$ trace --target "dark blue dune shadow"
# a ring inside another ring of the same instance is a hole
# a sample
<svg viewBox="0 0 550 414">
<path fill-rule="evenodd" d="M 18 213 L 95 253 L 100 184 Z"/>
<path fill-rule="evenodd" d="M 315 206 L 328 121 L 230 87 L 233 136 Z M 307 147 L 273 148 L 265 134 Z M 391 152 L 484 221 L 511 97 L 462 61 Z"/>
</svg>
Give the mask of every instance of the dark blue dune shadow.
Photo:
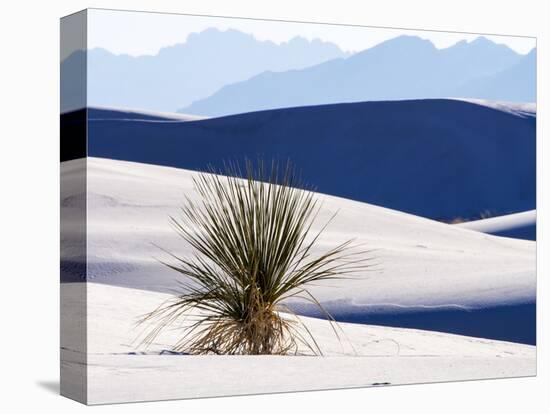
<svg viewBox="0 0 550 414">
<path fill-rule="evenodd" d="M 475 219 L 483 212 L 499 215 L 535 209 L 536 183 L 535 146 L 535 115 L 510 113 L 467 102 L 441 99 L 354 103 L 280 109 L 188 122 L 149 122 L 151 117 L 117 111 L 89 108 L 88 113 L 88 155 L 93 156 L 204 171 L 210 165 L 221 168 L 223 161 L 263 158 L 268 159 L 292 160 L 302 174 L 303 180 L 320 192 L 374 204 L 438 220 Z"/>
<path fill-rule="evenodd" d="M 357 311 L 331 310 L 329 306 L 327 307 L 331 315 L 339 322 L 344 322 L 426 330 L 497 340 L 536 345 L 536 303 L 531 303 L 508 305 L 469 310 L 455 309 L 443 309 L 406 312 L 378 312 L 368 313 Z M 305 307 L 297 305 L 296 310 L 299 314 L 323 318 L 319 311 L 309 306 Z"/>
<path fill-rule="evenodd" d="M 515 238 L 536 241 L 536 224 L 532 224 L 534 225 L 529 225 L 502 230 L 501 231 L 489 232 L 489 233 L 497 236 Z"/>
</svg>

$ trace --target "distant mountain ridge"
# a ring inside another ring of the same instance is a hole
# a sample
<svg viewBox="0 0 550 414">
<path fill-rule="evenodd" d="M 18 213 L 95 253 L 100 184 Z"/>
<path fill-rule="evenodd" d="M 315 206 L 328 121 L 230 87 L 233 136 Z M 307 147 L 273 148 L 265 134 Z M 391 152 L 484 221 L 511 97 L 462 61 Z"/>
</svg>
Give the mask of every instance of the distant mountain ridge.
<svg viewBox="0 0 550 414">
<path fill-rule="evenodd" d="M 536 209 L 536 113 L 528 106 L 469 102 L 457 100 L 428 99 L 337 104 L 263 111 L 195 121 L 173 121 L 104 109 L 88 108 L 88 156 L 99 157 L 177 167 L 194 170 L 205 170 L 210 164 L 220 168 L 224 160 L 241 160 L 245 157 L 269 159 L 292 160 L 302 173 L 303 180 L 320 192 L 365 202 L 433 219 L 450 221 L 456 218 L 474 219 L 487 212 L 495 216 Z"/>
<path fill-rule="evenodd" d="M 346 58 L 335 59 L 307 68 L 276 73 L 271 71 L 265 72 L 245 81 L 224 86 L 213 95 L 183 108 L 177 112 L 208 116 L 220 116 L 268 109 L 360 101 L 453 97 L 526 102 L 535 102 L 535 50 L 525 56 L 517 53 L 505 45 L 497 44 L 481 36 L 472 42 L 462 41 L 446 49 L 437 49 L 430 41 L 414 36 L 399 36 Z"/>
<path fill-rule="evenodd" d="M 280 44 L 269 41 L 261 41 L 248 34 L 231 29 L 224 31 L 208 29 L 199 33 L 191 33 L 183 43 L 163 48 L 156 55 L 146 56 L 115 55 L 104 49 L 93 49 L 88 51 L 88 105 L 127 107 L 173 112 L 178 108 L 210 95 L 226 84 L 242 81 L 265 71 L 283 71 L 311 66 L 334 58 L 346 56 L 336 45 L 318 40 L 309 41 L 299 36 Z M 69 73 L 71 68 L 64 68 Z"/>
<path fill-rule="evenodd" d="M 468 84 L 462 85 L 455 95 L 460 95 L 464 97 L 471 97 L 475 95 L 486 97 L 484 99 L 515 101 L 520 102 L 535 102 L 536 98 L 536 50 L 532 49 L 527 55 L 514 65 L 491 76 L 487 76 L 470 81 Z"/>
</svg>

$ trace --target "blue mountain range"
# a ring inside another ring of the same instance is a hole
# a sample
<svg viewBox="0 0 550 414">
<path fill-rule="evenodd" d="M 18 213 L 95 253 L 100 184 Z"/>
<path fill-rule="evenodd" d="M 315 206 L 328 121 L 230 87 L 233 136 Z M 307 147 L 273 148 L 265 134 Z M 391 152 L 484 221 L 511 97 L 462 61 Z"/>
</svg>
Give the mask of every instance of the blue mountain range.
<svg viewBox="0 0 550 414">
<path fill-rule="evenodd" d="M 202 32 L 190 34 L 185 42 L 161 49 L 156 55 L 135 57 L 127 55 L 115 55 L 103 49 L 93 49 L 88 52 L 88 105 L 98 105 L 166 111 L 174 111 L 178 108 L 191 104 L 195 100 L 209 96 L 225 85 L 245 80 L 265 71 L 284 71 L 308 67 L 334 58 L 346 56 L 336 45 L 318 40 L 309 41 L 300 37 L 296 37 L 287 42 L 277 44 L 270 41 L 259 41 L 251 35 L 234 30 L 221 31 L 216 29 L 208 29 Z"/>
<path fill-rule="evenodd" d="M 462 41 L 448 48 L 438 49 L 429 41 L 413 36 L 400 36 L 363 51 L 350 55 L 331 43 L 297 37 L 281 44 L 257 40 L 251 35 L 234 30 L 208 29 L 202 32 L 190 34 L 185 42 L 161 49 L 157 54 L 144 56 L 116 55 L 102 48 L 76 52 L 62 62 L 62 93 L 66 107 L 62 111 L 75 109 L 82 100 L 82 91 L 71 89 L 71 74 L 82 74 L 83 67 L 87 67 L 87 106 L 103 106 L 162 111 L 172 111 L 208 116 L 217 116 L 277 108 L 345 102 L 440 97 L 461 97 L 524 102 L 535 102 L 535 82 L 536 50 L 522 56 L 505 45 L 497 44 L 481 36 L 472 42 Z"/>
<path fill-rule="evenodd" d="M 521 55 L 504 45 L 497 44 L 482 36 L 471 42 L 462 41 L 449 48 L 437 49 L 430 41 L 414 36 L 400 36 L 346 58 L 338 58 L 303 69 L 281 72 L 267 71 L 244 81 L 225 86 L 214 94 L 179 110 L 183 113 L 211 116 L 220 116 L 268 109 L 348 102 L 426 98 L 460 97 L 519 102 L 534 102 L 536 91 L 536 53 L 534 49 L 527 55 Z"/>
</svg>

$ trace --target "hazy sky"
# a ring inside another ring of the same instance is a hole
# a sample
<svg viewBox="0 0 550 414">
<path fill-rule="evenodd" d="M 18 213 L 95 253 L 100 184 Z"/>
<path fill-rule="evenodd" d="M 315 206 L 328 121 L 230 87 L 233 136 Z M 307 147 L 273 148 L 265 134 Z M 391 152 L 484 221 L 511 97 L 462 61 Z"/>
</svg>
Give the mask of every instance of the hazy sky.
<svg viewBox="0 0 550 414">
<path fill-rule="evenodd" d="M 184 42 L 190 33 L 197 32 L 213 27 L 223 30 L 231 28 L 250 34 L 260 40 L 270 40 L 276 43 L 284 42 L 298 35 L 311 40 L 316 38 L 337 44 L 342 50 L 354 52 L 366 49 L 386 40 L 403 34 L 414 35 L 430 40 L 438 48 L 448 47 L 463 39 L 471 41 L 480 35 L 473 34 L 363 27 L 356 27 L 322 24 L 311 24 L 244 19 L 190 16 L 170 14 L 113 11 L 89 9 L 88 48 L 102 47 L 116 54 L 123 53 L 133 55 L 156 54 L 160 48 Z M 484 35 L 496 43 L 503 43 L 520 53 L 526 53 L 536 46 L 534 38 L 506 36 Z"/>
</svg>

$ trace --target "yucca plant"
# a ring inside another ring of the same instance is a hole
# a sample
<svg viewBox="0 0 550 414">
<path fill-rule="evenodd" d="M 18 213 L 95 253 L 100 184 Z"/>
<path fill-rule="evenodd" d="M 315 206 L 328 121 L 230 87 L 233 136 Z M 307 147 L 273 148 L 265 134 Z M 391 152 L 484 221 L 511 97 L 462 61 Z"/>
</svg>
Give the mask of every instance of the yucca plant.
<svg viewBox="0 0 550 414">
<path fill-rule="evenodd" d="M 143 317 L 140 321 L 152 323 L 153 328 L 146 334 L 144 342 L 151 343 L 166 327 L 173 327 L 181 318 L 190 318 L 173 350 L 195 354 L 297 354 L 301 344 L 314 354 L 323 354 L 321 349 L 307 328 L 284 302 L 292 298 L 301 298 L 318 306 L 330 321 L 335 322 L 306 288 L 313 283 L 330 279 L 343 278 L 366 269 L 368 259 L 348 241 L 320 254 L 313 255 L 313 249 L 326 224 L 317 234 L 309 234 L 320 207 L 320 203 L 313 192 L 302 188 L 289 162 L 282 168 L 274 161 L 267 166 L 262 162 L 245 161 L 244 175 L 235 164 L 227 165 L 222 175 L 216 170 L 198 174 L 194 180 L 195 189 L 200 197 L 198 203 L 187 197 L 179 217 L 171 217 L 170 221 L 177 232 L 195 251 L 192 257 L 181 257 L 168 252 L 173 260 L 164 264 L 182 275 L 181 293 Z"/>
</svg>

